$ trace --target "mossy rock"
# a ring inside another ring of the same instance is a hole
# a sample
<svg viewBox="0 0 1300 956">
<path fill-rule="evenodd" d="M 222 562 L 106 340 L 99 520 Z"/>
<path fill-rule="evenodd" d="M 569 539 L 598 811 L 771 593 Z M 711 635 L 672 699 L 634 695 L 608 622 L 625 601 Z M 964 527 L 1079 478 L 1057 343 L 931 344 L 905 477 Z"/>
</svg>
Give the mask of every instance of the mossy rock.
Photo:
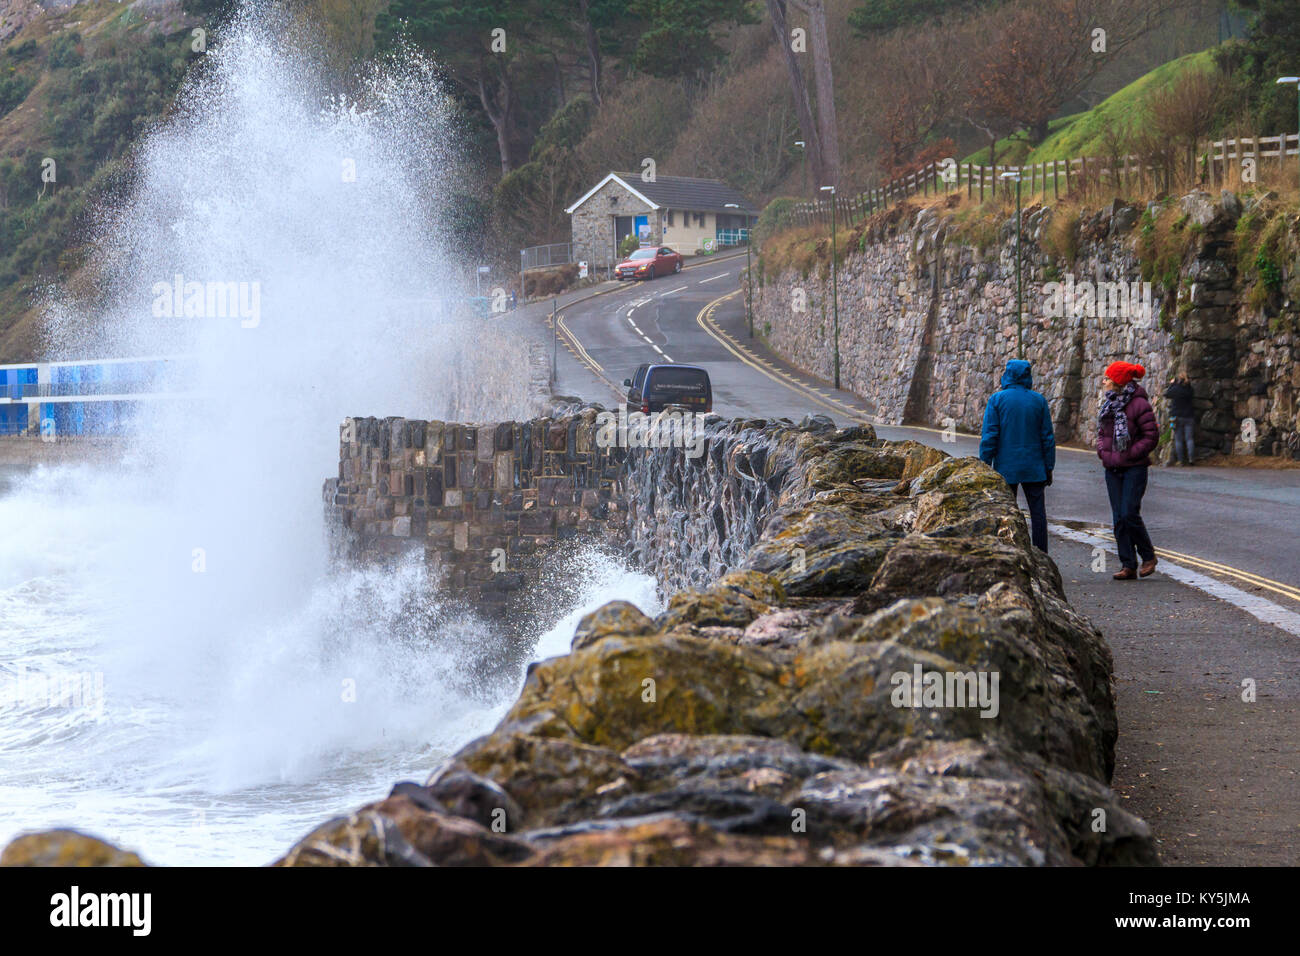
<svg viewBox="0 0 1300 956">
<path fill-rule="evenodd" d="M 636 774 L 622 759 L 616 751 L 570 739 L 539 737 L 522 733 L 498 732 L 472 742 L 455 755 L 454 765 L 497 782 L 522 808 L 527 825 L 536 826 L 551 822 L 560 808 L 594 794 L 601 788 L 623 779 L 635 779 Z"/>
<path fill-rule="evenodd" d="M 667 610 L 656 620 L 658 628 L 665 631 L 686 627 L 700 628 L 713 627 L 743 628 L 769 610 L 772 605 L 780 604 L 785 600 L 786 592 L 778 578 L 755 570 L 743 570 L 728 574 L 706 591 L 684 591 L 671 596 Z"/>
<path fill-rule="evenodd" d="M 779 737 L 790 718 L 782 685 L 783 671 L 771 655 L 752 648 L 672 633 L 651 638 L 607 638 L 588 648 L 535 666 L 506 721 L 523 721 L 538 715 L 549 722 L 553 714 L 583 743 L 620 750 L 645 737 L 666 732 L 701 734 L 740 733 Z M 506 782 L 495 776 L 521 803 L 525 802 Z"/>
<path fill-rule="evenodd" d="M 141 867 L 146 865 L 136 853 L 123 850 L 99 838 L 71 829 L 54 829 L 21 835 L 11 841 L 0 855 L 0 866 L 45 867 Z"/>
<path fill-rule="evenodd" d="M 656 629 L 655 622 L 632 603 L 624 601 L 611 601 L 580 619 L 571 644 L 572 651 L 582 649 L 608 636 L 639 637 L 654 633 Z"/>
</svg>

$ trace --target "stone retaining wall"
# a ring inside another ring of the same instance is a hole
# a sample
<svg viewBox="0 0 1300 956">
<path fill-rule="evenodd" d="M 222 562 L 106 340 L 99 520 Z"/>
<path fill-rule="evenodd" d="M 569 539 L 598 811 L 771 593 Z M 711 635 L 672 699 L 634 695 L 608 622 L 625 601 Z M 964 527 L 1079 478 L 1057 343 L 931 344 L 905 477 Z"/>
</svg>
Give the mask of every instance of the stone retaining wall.
<svg viewBox="0 0 1300 956">
<path fill-rule="evenodd" d="M 1141 284 L 1143 270 L 1135 247 L 1145 209 L 1119 203 L 1082 218 L 1077 227 L 1077 255 L 1071 263 L 1052 257 L 1042 247 L 1054 210 L 1034 207 L 1024 215 L 1024 351 L 1033 364 L 1036 384 L 1050 401 L 1059 441 L 1093 444 L 1096 403 L 1106 365 L 1115 360 L 1138 361 L 1149 369 L 1144 382 L 1165 421 L 1163 389 L 1174 371 L 1187 371 L 1197 395 L 1199 447 L 1210 452 L 1300 455 L 1300 425 L 1296 418 L 1300 368 L 1296 353 L 1297 297 L 1263 307 L 1248 306 L 1236 271 L 1233 230 L 1244 204 L 1231 192 L 1216 201 L 1202 192 L 1181 198 L 1174 210 L 1192 237 L 1172 288 L 1151 282 L 1152 315 L 1050 317 L 1050 282 Z M 1016 356 L 1015 218 L 1003 222 L 997 241 L 984 251 L 953 238 L 953 215 L 941 207 L 917 208 L 904 204 L 875 217 L 864 230 L 860 247 L 845 254 L 838 279 L 842 385 L 874 405 L 883 424 L 920 423 L 979 431 L 986 399 L 997 389 L 1005 361 Z M 804 276 L 794 271 L 763 275 L 755 287 L 756 326 L 776 353 L 825 380 L 833 379 L 831 279 L 825 270 Z M 1248 445 L 1239 440 L 1247 417 L 1257 425 L 1258 441 Z"/>
</svg>

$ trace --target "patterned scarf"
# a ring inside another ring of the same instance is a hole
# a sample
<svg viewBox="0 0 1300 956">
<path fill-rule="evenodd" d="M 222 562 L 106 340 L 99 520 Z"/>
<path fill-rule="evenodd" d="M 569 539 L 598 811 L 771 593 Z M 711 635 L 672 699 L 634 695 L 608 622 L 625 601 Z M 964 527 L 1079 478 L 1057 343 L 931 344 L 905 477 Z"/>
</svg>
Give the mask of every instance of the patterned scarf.
<svg viewBox="0 0 1300 956">
<path fill-rule="evenodd" d="M 1109 415 L 1114 415 L 1113 447 L 1115 451 L 1123 452 L 1129 447 L 1130 439 L 1127 417 L 1124 410 L 1134 394 L 1138 383 L 1131 381 L 1118 392 L 1108 392 L 1099 400 L 1099 423 Z"/>
</svg>

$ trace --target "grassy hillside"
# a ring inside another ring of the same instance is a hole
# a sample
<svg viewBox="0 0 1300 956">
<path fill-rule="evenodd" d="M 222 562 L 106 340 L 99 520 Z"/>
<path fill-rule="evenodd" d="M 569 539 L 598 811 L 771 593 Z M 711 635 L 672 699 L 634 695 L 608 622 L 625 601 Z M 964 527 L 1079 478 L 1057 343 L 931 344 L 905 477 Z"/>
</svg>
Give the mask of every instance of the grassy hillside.
<svg viewBox="0 0 1300 956">
<path fill-rule="evenodd" d="M 201 55 L 191 49 L 190 23 L 177 6 L 161 6 L 149 20 L 115 0 L 99 0 L 44 14 L 26 25 L 0 52 L 0 361 L 27 361 L 40 352 L 39 329 L 34 303 L 46 284 L 68 280 L 79 264 L 91 198 L 123 171 L 123 159 L 144 129 L 166 111 L 188 67 Z"/>
<path fill-rule="evenodd" d="M 998 163 L 1034 163 L 1085 156 L 1099 156 L 1107 154 L 1106 131 L 1124 123 L 1139 121 L 1146 114 L 1148 99 L 1154 91 L 1170 85 L 1185 73 L 1214 67 L 1214 50 L 1206 50 L 1180 57 L 1157 67 L 1108 97 L 1091 110 L 1056 119 L 1051 123 L 1049 136 L 1037 147 L 1031 146 L 1022 131 L 998 142 L 995 150 Z M 988 164 L 990 151 L 984 148 L 964 158 L 962 162 Z"/>
</svg>

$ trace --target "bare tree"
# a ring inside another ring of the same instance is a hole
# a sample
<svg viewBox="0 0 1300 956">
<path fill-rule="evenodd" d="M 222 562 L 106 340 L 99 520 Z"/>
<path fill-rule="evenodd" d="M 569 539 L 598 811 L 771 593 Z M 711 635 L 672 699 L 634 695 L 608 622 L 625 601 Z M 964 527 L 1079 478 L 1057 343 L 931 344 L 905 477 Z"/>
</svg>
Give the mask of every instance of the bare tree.
<svg viewBox="0 0 1300 956">
<path fill-rule="evenodd" d="M 911 164 L 917 153 L 939 129 L 952 120 L 960 99 L 962 71 L 958 62 L 962 54 L 959 38 L 952 30 L 931 30 L 907 34 L 896 33 L 880 38 L 871 49 L 874 81 L 872 89 L 874 97 L 867 123 L 876 139 L 882 143 L 881 163 L 887 176 L 893 176 Z"/>
<path fill-rule="evenodd" d="M 1153 92 L 1147 102 L 1150 124 L 1157 133 L 1181 147 L 1186 161 L 1185 167 L 1189 182 L 1196 180 L 1196 153 L 1199 142 L 1210 134 L 1226 96 L 1226 86 L 1223 75 L 1215 68 L 1207 68 L 1184 72 L 1170 84 Z"/>
<path fill-rule="evenodd" d="M 1018 0 L 997 11 L 984 67 L 974 72 L 971 92 L 983 112 L 1028 130 L 1035 144 L 1047 137 L 1049 119 L 1067 102 L 1082 91 L 1122 51 L 1154 28 L 1168 12 L 1194 0 L 1060 0 Z"/>
</svg>

